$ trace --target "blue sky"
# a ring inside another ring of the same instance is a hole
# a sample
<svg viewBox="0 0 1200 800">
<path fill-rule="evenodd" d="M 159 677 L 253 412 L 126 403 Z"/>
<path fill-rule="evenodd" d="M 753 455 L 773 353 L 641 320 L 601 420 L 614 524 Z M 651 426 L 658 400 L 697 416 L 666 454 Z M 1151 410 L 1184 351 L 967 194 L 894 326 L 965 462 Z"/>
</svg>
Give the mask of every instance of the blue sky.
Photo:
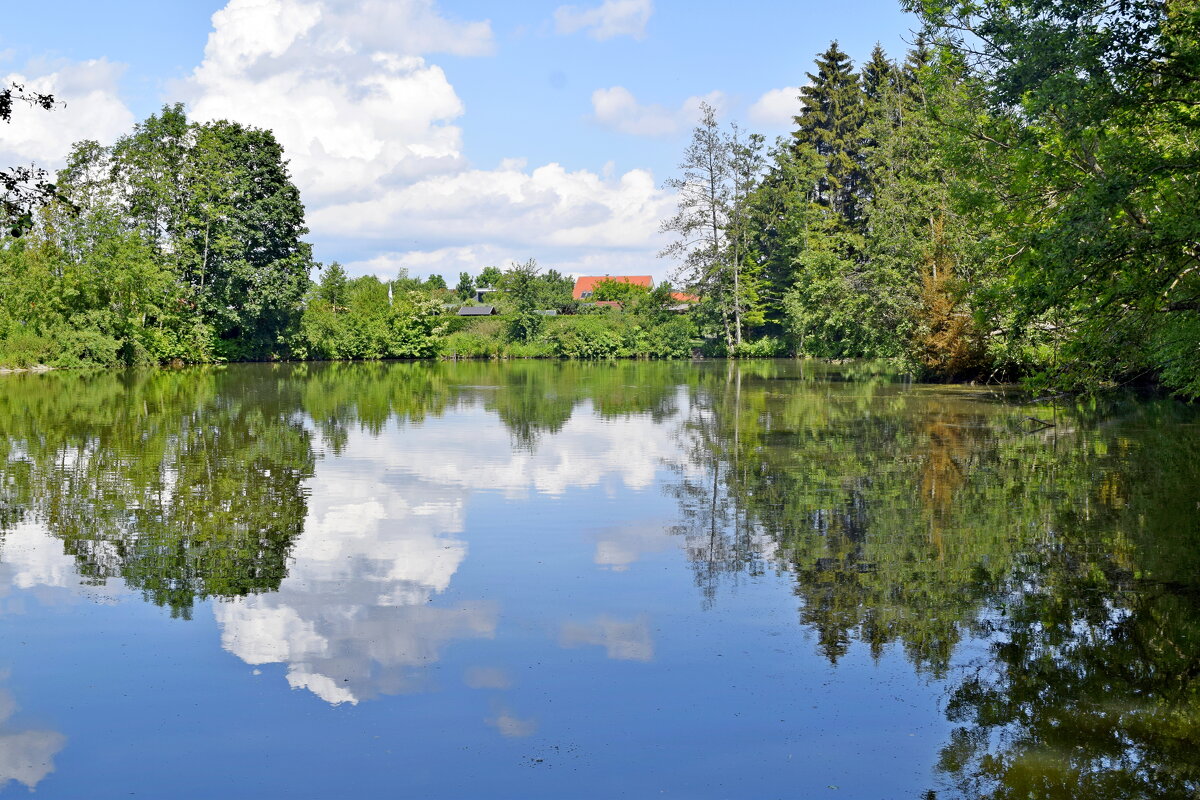
<svg viewBox="0 0 1200 800">
<path fill-rule="evenodd" d="M 356 273 L 454 274 L 527 257 L 567 272 L 669 274 L 672 265 L 654 256 L 665 242 L 656 225 L 675 205 L 661 185 L 672 173 L 687 140 L 699 98 L 716 104 L 723 118 L 772 137 L 787 132 L 794 94 L 816 54 L 834 38 L 859 63 L 878 40 L 894 57 L 902 55 L 914 21 L 892 0 L 721 3 L 669 0 L 604 0 L 493 2 L 478 0 L 184 0 L 99 4 L 70 1 L 11 5 L 0 40 L 0 75 L 53 90 L 69 105 L 41 119 L 31 114 L 0 130 L 0 160 L 58 165 L 72 142 L 87 137 L 107 142 L 166 102 L 184 101 L 196 119 L 225 117 L 273 129 L 284 144 L 304 198 L 319 260 L 339 260 Z"/>
</svg>

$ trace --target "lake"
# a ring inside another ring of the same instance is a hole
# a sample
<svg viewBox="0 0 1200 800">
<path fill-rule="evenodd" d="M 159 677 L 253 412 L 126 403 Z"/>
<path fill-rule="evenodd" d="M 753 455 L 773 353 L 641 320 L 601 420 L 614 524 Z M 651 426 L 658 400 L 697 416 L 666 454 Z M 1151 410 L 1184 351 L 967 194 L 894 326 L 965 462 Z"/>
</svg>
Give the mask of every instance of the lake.
<svg viewBox="0 0 1200 800">
<path fill-rule="evenodd" d="M 1003 389 L 909 384 L 868 363 L 722 362 L 505 362 L 253 365 L 127 373 L 11 375 L 0 380 L 0 796 L 51 798 L 1197 798 L 1200 785 L 1200 411 L 1168 400 L 1026 402 Z"/>
</svg>

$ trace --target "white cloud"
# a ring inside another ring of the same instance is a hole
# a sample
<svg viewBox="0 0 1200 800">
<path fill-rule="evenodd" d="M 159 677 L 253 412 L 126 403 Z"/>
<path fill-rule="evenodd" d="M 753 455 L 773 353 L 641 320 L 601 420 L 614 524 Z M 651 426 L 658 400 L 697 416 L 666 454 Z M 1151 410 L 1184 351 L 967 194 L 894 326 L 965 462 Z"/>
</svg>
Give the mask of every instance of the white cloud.
<svg viewBox="0 0 1200 800">
<path fill-rule="evenodd" d="M 192 117 L 202 120 L 225 118 L 272 129 L 283 144 L 307 205 L 317 206 L 360 195 L 372 187 L 462 168 L 461 131 L 449 122 L 464 113 L 462 104 L 440 68 L 427 63 L 420 53 L 447 49 L 464 54 L 483 52 L 490 43 L 490 32 L 469 23 L 458 27 L 463 42 L 456 46 L 455 25 L 436 16 L 429 2 L 361 3 L 336 2 L 302 3 L 295 0 L 234 0 L 213 16 L 214 30 L 208 40 L 203 63 L 177 88 L 189 102 Z M 378 10 L 378 20 L 363 17 L 372 9 Z"/>
<path fill-rule="evenodd" d="M 597 123 L 622 133 L 643 136 L 672 136 L 699 120 L 699 104 L 704 101 L 720 111 L 725 101 L 724 95 L 717 90 L 702 96 L 690 96 L 676 109 L 670 109 L 658 104 L 641 104 L 629 90 L 620 86 L 596 89 L 592 95 L 593 117 Z"/>
<path fill-rule="evenodd" d="M 63 166 L 72 144 L 83 139 L 93 139 L 107 143 L 129 130 L 134 121 L 133 114 L 119 97 L 118 82 L 125 66 L 102 59 L 60 65 L 55 71 L 41 74 L 8 73 L 0 81 L 5 84 L 17 83 L 24 85 L 27 91 L 52 94 L 64 104 L 48 110 L 20 105 L 15 106 L 11 124 L 0 123 L 0 165 L 26 164 L 33 162 L 44 168 L 57 168 Z"/>
<path fill-rule="evenodd" d="M 600 42 L 618 36 L 626 35 L 638 39 L 644 38 L 646 26 L 653 11 L 653 0 L 606 0 L 600 6 L 588 8 L 572 6 L 560 6 L 554 13 L 556 32 L 560 34 L 569 34 L 586 29 L 588 36 Z"/>
<path fill-rule="evenodd" d="M 430 0 L 354 2 L 350 0 L 233 0 L 214 16 L 204 60 L 178 88 L 197 120 L 227 118 L 272 129 L 283 145 L 308 210 L 308 223 L 316 238 L 346 237 L 380 243 L 379 252 L 353 265 L 358 271 L 388 274 L 405 265 L 415 274 L 451 269 L 398 262 L 396 257 L 422 253 L 461 264 L 474 252 L 500 253 L 504 259 L 539 257 L 549 248 L 573 248 L 572 257 L 621 249 L 651 253 L 660 248 L 658 221 L 671 211 L 670 197 L 647 171 L 634 169 L 620 176 L 583 170 L 569 171 L 554 163 L 529 168 L 521 160 L 505 159 L 494 169 L 472 168 L 465 156 L 459 123 L 466 110 L 442 68 L 427 60 L 429 53 L 486 54 L 493 46 L 489 23 L 448 21 Z M 409 253 L 383 243 L 409 244 Z"/>
<path fill-rule="evenodd" d="M 752 122 L 766 126 L 788 126 L 792 124 L 794 117 L 800 113 L 799 87 L 783 87 L 765 92 L 749 109 L 749 117 Z"/>
<path fill-rule="evenodd" d="M 433 176 L 406 186 L 390 188 L 363 200 L 331 205 L 315 210 L 308 219 L 314 228 L 340 235 L 383 239 L 393 237 L 399 220 L 409 236 L 450 239 L 465 243 L 458 247 L 480 248 L 484 242 L 512 252 L 535 254 L 547 247 L 561 246 L 604 248 L 653 247 L 657 241 L 658 221 L 672 210 L 672 197 L 656 187 L 653 175 L 643 170 L 631 170 L 618 178 L 606 179 L 586 169 L 572 172 L 552 163 L 527 172 L 507 166 L 494 170 L 463 170 L 453 174 Z"/>
<path fill-rule="evenodd" d="M 428 604 L 446 589 L 467 554 L 466 544 L 452 536 L 463 528 L 464 491 L 411 480 L 398 483 L 384 478 L 385 465 L 378 463 L 365 481 L 360 459 L 373 453 L 375 439 L 355 434 L 341 459 L 320 464 L 305 529 L 292 551 L 289 569 L 277 592 L 215 603 L 213 612 L 222 630 L 222 646 L 248 664 L 286 663 L 288 684 L 295 689 L 306 689 L 330 704 L 355 703 L 375 696 L 417 690 L 427 681 L 423 668 L 439 660 L 442 647 L 458 638 L 491 638 L 495 629 L 495 611 L 487 605 L 466 603 L 449 609 Z"/>
<path fill-rule="evenodd" d="M 519 718 L 502 705 L 495 705 L 495 715 L 485 719 L 486 724 L 496 728 L 501 735 L 507 738 L 522 738 L 530 736 L 536 732 L 537 728 L 536 720 Z"/>
<path fill-rule="evenodd" d="M 54 771 L 53 758 L 66 744 L 66 737 L 55 731 L 24 730 L 19 732 L 0 731 L 0 791 L 11 781 L 16 781 L 24 785 L 31 791 L 50 773 Z M 17 707 L 10 694 L 0 689 L 0 725 L 5 723 Z"/>
<path fill-rule="evenodd" d="M 654 646 L 647 619 L 643 617 L 630 621 L 623 621 L 602 615 L 591 623 L 568 622 L 562 626 L 559 638 L 560 646 L 567 648 L 595 645 L 604 647 L 608 658 L 619 660 L 652 661 L 654 657 Z"/>
</svg>

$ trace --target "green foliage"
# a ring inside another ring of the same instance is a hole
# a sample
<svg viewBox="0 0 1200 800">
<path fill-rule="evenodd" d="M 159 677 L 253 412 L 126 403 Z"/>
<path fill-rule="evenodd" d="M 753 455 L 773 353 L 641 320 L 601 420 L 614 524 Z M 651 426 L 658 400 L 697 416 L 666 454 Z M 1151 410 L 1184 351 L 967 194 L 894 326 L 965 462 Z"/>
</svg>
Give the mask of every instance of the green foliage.
<svg viewBox="0 0 1200 800">
<path fill-rule="evenodd" d="M 459 298 L 465 300 L 469 298 L 473 295 L 475 289 L 475 285 L 469 273 L 465 272 L 460 272 L 459 279 L 455 291 Z"/>
<path fill-rule="evenodd" d="M 429 358 L 437 355 L 448 322 L 441 314 L 441 302 L 420 290 L 394 291 L 389 299 L 389 287 L 373 275 L 347 280 L 337 265 L 332 265 L 320 282 L 311 292 L 299 325 L 299 335 L 292 344 L 293 350 L 308 358 L 327 360 L 346 359 Z M 330 297 L 345 304 L 331 303 Z"/>
<path fill-rule="evenodd" d="M 807 73 L 808 83 L 800 89 L 801 113 L 795 119 L 797 129 L 792 133 L 798 147 L 811 147 L 824 163 L 815 187 L 818 202 L 826 206 L 852 226 L 856 225 L 860 217 L 859 170 L 858 142 L 864 117 L 864 93 L 850 59 L 834 41 L 816 60 L 816 73 Z"/>
<path fill-rule="evenodd" d="M 1052 328 L 1056 358 L 1047 375 L 1053 384 L 1076 387 L 1153 375 L 1186 396 L 1196 396 L 1195 369 L 1180 366 L 1180 357 L 1194 364 L 1199 343 L 1195 321 L 1200 309 L 1200 216 L 1200 167 L 1195 158 L 1200 119 L 1200 6 L 1191 1 L 1106 4 L 1097 0 L 986 2 L 906 2 L 920 14 L 931 32 L 941 36 L 941 64 L 969 65 L 983 107 L 967 119 L 955 119 L 966 145 L 957 153 L 959 163 L 980 182 L 997 187 L 1005 201 L 979 211 L 998 231 L 1005 269 L 985 311 L 996 319 L 1011 319 L 1015 329 Z"/>
<path fill-rule="evenodd" d="M 283 357 L 295 334 L 311 262 L 299 194 L 291 182 L 281 149 L 270 132 L 222 121 L 199 125 L 189 122 L 179 105 L 166 107 L 107 148 L 86 140 L 75 145 L 58 180 L 63 201 L 46 208 L 30 238 L 0 240 L 0 305 L 0 338 L 28 332 L 53 341 L 45 361 L 63 366 L 132 364 Z"/>
<path fill-rule="evenodd" d="M 756 340 L 744 342 L 734 347 L 730 354 L 733 358 L 776 358 L 788 355 L 788 348 L 784 341 L 769 336 L 765 336 Z"/>
<path fill-rule="evenodd" d="M 576 319 L 572 325 L 559 327 L 549 334 L 557 356 L 575 359 L 609 359 L 618 357 L 624 349 L 625 339 L 620 331 L 600 316 L 581 316 Z"/>
<path fill-rule="evenodd" d="M 502 281 L 503 277 L 503 273 L 498 267 L 492 266 L 488 266 L 482 270 L 476 282 L 476 286 L 480 288 L 488 287 L 497 288 Z"/>
<path fill-rule="evenodd" d="M 629 282 L 610 279 L 605 279 L 597 283 L 593 289 L 592 301 L 614 301 L 632 305 L 639 300 L 650 291 L 647 287 Z"/>
<path fill-rule="evenodd" d="M 536 313 L 541 295 L 541 284 L 537 262 L 531 259 L 523 264 L 514 264 L 504 275 L 502 284 L 505 292 L 512 302 L 513 309 L 507 320 L 506 337 L 510 342 L 528 343 L 537 337 L 544 325 L 544 317 Z"/>
<path fill-rule="evenodd" d="M 801 254 L 796 262 L 795 285 L 784 297 L 785 329 L 795 351 L 802 355 L 830 358 L 861 357 L 865 355 L 878 355 L 880 332 L 873 328 L 868 295 L 860 289 L 864 279 L 856 262 L 828 251 L 808 250 Z"/>
</svg>

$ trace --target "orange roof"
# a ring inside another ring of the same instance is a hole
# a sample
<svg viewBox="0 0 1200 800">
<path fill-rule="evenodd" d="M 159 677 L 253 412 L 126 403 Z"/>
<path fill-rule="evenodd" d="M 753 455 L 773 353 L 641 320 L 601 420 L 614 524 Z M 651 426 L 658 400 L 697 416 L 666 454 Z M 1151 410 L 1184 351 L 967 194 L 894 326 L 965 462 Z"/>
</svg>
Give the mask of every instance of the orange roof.
<svg viewBox="0 0 1200 800">
<path fill-rule="evenodd" d="M 577 300 L 582 299 L 584 293 L 593 292 L 597 284 L 608 280 L 642 286 L 648 289 L 653 288 L 653 277 L 648 275 L 632 276 L 618 276 L 606 275 L 604 276 L 583 276 L 576 279 L 572 297 Z"/>
<path fill-rule="evenodd" d="M 700 298 L 696 295 L 682 292 L 672 292 L 671 295 L 672 299 L 680 302 L 695 303 L 699 302 Z"/>
</svg>

